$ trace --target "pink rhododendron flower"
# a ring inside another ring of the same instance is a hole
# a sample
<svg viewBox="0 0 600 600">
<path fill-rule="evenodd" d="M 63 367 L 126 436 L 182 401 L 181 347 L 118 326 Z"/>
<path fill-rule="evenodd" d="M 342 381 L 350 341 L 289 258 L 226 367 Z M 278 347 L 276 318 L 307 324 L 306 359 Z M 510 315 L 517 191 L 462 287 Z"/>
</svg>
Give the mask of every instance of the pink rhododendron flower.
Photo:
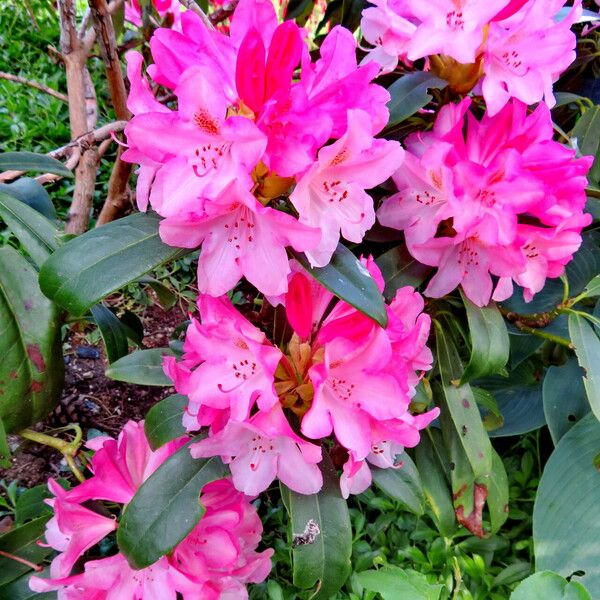
<svg viewBox="0 0 600 600">
<path fill-rule="evenodd" d="M 48 544 L 60 552 L 51 565 L 51 579 L 30 577 L 30 588 L 37 592 L 57 591 L 59 600 L 135 600 L 139 599 L 174 600 L 180 596 L 185 600 L 220 600 L 228 598 L 247 598 L 245 584 L 263 581 L 269 574 L 271 549 L 259 553 L 255 551 L 261 537 L 262 525 L 256 511 L 245 496 L 234 488 L 229 480 L 223 479 L 208 484 L 203 488 L 200 499 L 206 511 L 199 523 L 175 548 L 170 555 L 141 570 L 133 570 L 122 553 L 105 558 L 86 561 L 82 572 L 70 574 L 75 563 L 85 552 L 118 527 L 116 520 L 97 513 L 81 504 L 86 501 L 101 498 L 122 504 L 129 501 L 137 489 L 155 469 L 186 442 L 185 438 L 168 443 L 156 451 L 151 451 L 145 437 L 143 423 L 128 422 L 118 440 L 104 437 L 92 440 L 87 444 L 96 451 L 92 459 L 94 477 L 66 492 L 51 479 L 49 486 L 55 497 L 47 502 L 54 510 L 54 517 L 47 523 L 46 538 Z"/>
<path fill-rule="evenodd" d="M 422 415 L 411 415 L 409 406 L 422 373 L 431 367 L 432 355 L 426 345 L 430 324 L 430 317 L 423 313 L 424 301 L 411 287 L 401 288 L 387 308 L 388 324 L 385 329 L 341 300 L 326 314 L 334 295 L 299 270 L 299 265 L 292 262 L 288 293 L 271 301 L 283 303 L 295 335 L 279 349 L 266 340 L 265 336 L 238 314 L 227 298 L 215 299 L 202 295 L 199 302 L 202 323 L 192 320 L 187 332 L 182 360 L 166 357 L 164 365 L 177 390 L 191 399 L 183 423 L 192 431 L 209 424 L 209 436 L 191 447 L 195 457 L 221 456 L 230 466 L 235 487 L 249 494 L 256 494 L 267 488 L 276 477 L 291 489 L 304 494 L 316 493 L 323 484 L 318 466 L 323 450 L 312 442 L 333 436 L 350 456 L 341 484 L 344 494 L 370 484 L 370 471 L 365 461 L 386 468 L 395 466 L 395 454 L 418 443 L 419 433 L 438 413 L 437 408 Z M 371 258 L 362 262 L 383 291 L 383 278 Z M 269 357 L 269 369 L 265 368 L 261 354 Z M 243 394 L 243 400 L 232 396 L 231 389 Z M 360 469 L 360 481 L 354 477 Z"/>
<path fill-rule="evenodd" d="M 181 28 L 181 14 L 182 8 L 179 0 L 152 0 L 152 4 L 156 10 L 158 16 L 165 20 L 173 29 L 178 30 Z M 125 3 L 125 20 L 138 27 L 142 26 L 142 10 L 139 0 L 127 0 Z"/>
<path fill-rule="evenodd" d="M 439 268 L 425 292 L 432 297 L 442 297 L 460 285 L 468 297 L 477 305 L 485 306 L 491 298 L 502 301 L 511 295 L 514 281 L 523 287 L 526 301 L 543 288 L 546 277 L 558 277 L 581 243 L 581 230 L 592 218 L 584 213 L 586 174 L 591 165 L 591 157 L 575 159 L 575 151 L 552 140 L 553 130 L 548 108 L 542 104 L 528 116 L 526 105 L 512 100 L 495 116 L 485 115 L 479 123 L 468 110 L 471 101 L 467 99 L 457 105 L 448 105 L 441 110 L 432 132 L 412 135 L 407 141 L 408 152 L 405 163 L 394 176 L 399 192 L 385 201 L 377 214 L 381 223 L 404 231 L 409 252 L 421 262 Z"/>
<path fill-rule="evenodd" d="M 566 19 L 558 20 L 557 16 L 567 0 L 495 0 L 484 2 L 477 0 L 436 0 L 432 2 L 421 2 L 417 0 L 378 0 L 363 12 L 362 28 L 364 39 L 373 46 L 366 60 L 378 62 L 384 72 L 393 71 L 399 59 L 408 64 L 420 58 L 438 57 L 447 65 L 454 61 L 460 65 L 473 65 L 473 69 L 448 68 L 452 74 L 450 83 L 460 89 L 464 84 L 469 91 L 481 76 L 476 88 L 484 97 L 490 114 L 495 115 L 513 97 L 529 104 L 544 101 L 551 108 L 555 102 L 551 86 L 574 60 L 576 39 L 570 28 L 581 12 L 581 1 L 577 0 Z M 431 66 L 434 71 L 437 64 L 432 60 Z"/>
<path fill-rule="evenodd" d="M 338 26 L 329 33 L 320 48 L 320 57 L 313 62 L 302 30 L 293 20 L 279 24 L 270 0 L 241 0 L 232 18 L 229 36 L 206 28 L 197 15 L 187 10 L 182 16 L 182 32 L 158 29 L 150 42 L 154 63 L 147 70 L 155 82 L 171 89 L 177 99 L 176 111 L 157 104 L 141 71 L 141 55 L 128 53 L 128 75 L 131 85 L 128 105 L 134 116 L 125 129 L 128 145 L 124 160 L 139 164 L 137 198 L 140 209 L 146 210 L 149 204 L 164 218 L 159 234 L 167 244 L 183 247 L 202 246 L 199 268 L 199 291 L 218 296 L 230 290 L 243 275 L 269 297 L 286 292 L 288 271 L 285 247 L 308 252 L 315 264 L 327 264 L 341 235 L 357 243 L 374 221 L 372 198 L 364 191 L 383 182 L 400 164 L 403 154 L 398 142 L 373 139 L 387 123 L 389 92 L 371 82 L 378 72 L 377 64 L 356 65 L 356 41 L 349 31 Z M 323 196 L 323 185 L 334 186 Z"/>
</svg>

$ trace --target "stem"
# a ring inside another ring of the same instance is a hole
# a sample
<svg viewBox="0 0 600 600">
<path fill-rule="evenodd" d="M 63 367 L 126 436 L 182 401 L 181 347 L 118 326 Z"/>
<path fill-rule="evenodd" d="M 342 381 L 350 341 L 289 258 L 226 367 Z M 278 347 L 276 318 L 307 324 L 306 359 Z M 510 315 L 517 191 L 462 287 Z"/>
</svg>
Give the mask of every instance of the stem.
<svg viewBox="0 0 600 600">
<path fill-rule="evenodd" d="M 13 560 L 27 566 L 37 572 L 41 572 L 43 569 L 43 567 L 13 554 L 0 550 L 0 556 Z"/>
<path fill-rule="evenodd" d="M 566 347 L 572 350 L 574 349 L 573 344 L 568 339 L 531 327 L 525 325 L 518 321 L 514 323 L 517 327 L 517 328 L 525 333 L 531 334 L 544 339 Z"/>
</svg>

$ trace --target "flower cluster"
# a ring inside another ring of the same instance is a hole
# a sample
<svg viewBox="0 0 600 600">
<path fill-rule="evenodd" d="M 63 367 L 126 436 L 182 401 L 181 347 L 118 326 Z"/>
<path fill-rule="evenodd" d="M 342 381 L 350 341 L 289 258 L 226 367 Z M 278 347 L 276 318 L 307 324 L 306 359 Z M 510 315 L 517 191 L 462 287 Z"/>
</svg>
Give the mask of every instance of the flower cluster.
<svg viewBox="0 0 600 600">
<path fill-rule="evenodd" d="M 403 152 L 398 142 L 373 138 L 387 123 L 389 93 L 371 82 L 379 70 L 376 64 L 356 66 L 356 43 L 351 33 L 342 27 L 333 28 L 321 45 L 319 59 L 312 62 L 302 29 L 291 20 L 279 25 L 270 0 L 241 0 L 231 21 L 230 35 L 205 28 L 196 14 L 187 10 L 182 16 L 182 33 L 158 28 L 150 42 L 154 64 L 147 69 L 154 82 L 173 90 L 178 110 L 170 110 L 155 99 L 140 72 L 142 57 L 138 52 L 128 54 L 128 71 L 131 87 L 128 106 L 135 115 L 125 129 L 129 146 L 123 159 L 140 164 L 137 194 L 139 207 L 144 211 L 149 203 L 163 218 L 160 229 L 162 239 L 170 245 L 193 248 L 202 245 L 199 267 L 199 290 L 217 297 L 230 290 L 243 275 L 263 293 L 276 296 L 286 291 L 289 270 L 285 246 L 306 252 L 313 266 L 327 264 L 341 236 L 358 243 L 375 220 L 372 198 L 364 191 L 386 180 L 402 161 Z"/>
<path fill-rule="evenodd" d="M 211 436 L 192 445 L 192 455 L 196 457 L 220 456 L 230 465 L 234 485 L 241 491 L 253 495 L 263 491 L 277 477 L 293 490 L 306 494 L 316 493 L 322 487 L 322 475 L 317 465 L 322 459 L 321 446 L 314 443 L 333 435 L 336 442 L 347 454 L 341 484 L 344 496 L 366 490 L 371 480 L 368 462 L 382 468 L 395 467 L 396 456 L 405 448 L 418 444 L 420 430 L 438 415 L 437 409 L 416 416 L 408 411 L 421 373 L 431 367 L 432 356 L 426 345 L 430 324 L 429 316 L 422 313 L 423 300 L 411 287 L 401 288 L 387 308 L 388 327 L 382 328 L 356 309 L 339 300 L 326 316 L 333 297 L 324 287 L 305 276 L 293 262 L 288 291 L 281 299 L 294 334 L 279 348 L 235 309 L 226 297 L 201 296 L 198 305 L 202 321 L 192 320 L 187 332 L 182 361 L 166 356 L 165 371 L 173 380 L 177 390 L 190 398 L 184 423 L 190 431 L 209 425 Z M 382 289 L 381 273 L 369 259 L 365 264 Z M 296 423 L 303 437 L 294 432 L 292 423 Z"/>
<path fill-rule="evenodd" d="M 502 301 L 513 293 L 513 281 L 522 286 L 527 301 L 544 286 L 547 277 L 558 277 L 581 243 L 581 228 L 591 223 L 591 215 L 584 213 L 586 174 L 592 163 L 592 157 L 575 158 L 575 151 L 552 140 L 553 130 L 549 109 L 542 103 L 529 115 L 526 106 L 518 101 L 511 101 L 496 116 L 485 115 L 479 122 L 469 110 L 470 100 L 466 99 L 457 105 L 449 105 L 441 109 L 432 132 L 411 135 L 406 142 L 408 150 L 404 165 L 393 176 L 400 192 L 386 200 L 378 212 L 378 219 L 384 225 L 403 230 L 410 253 L 421 262 L 439 268 L 424 293 L 439 298 L 459 286 L 476 305 L 485 306 L 491 298 Z"/>
<path fill-rule="evenodd" d="M 457 91 L 468 92 L 477 83 L 477 90 L 484 96 L 490 115 L 497 114 L 512 96 L 530 105 L 543 100 L 552 108 L 555 102 L 551 87 L 561 74 L 574 60 L 576 39 L 570 28 L 580 14 L 581 1 L 577 0 L 566 16 L 559 13 L 567 0 L 434 0 L 425 2 L 418 0 L 369 0 L 374 5 L 363 12 L 361 27 L 365 41 L 373 45 L 367 60 L 378 62 L 386 72 L 394 70 L 399 59 L 408 64 L 420 58 L 428 58 L 431 70 L 448 79 Z"/>
<path fill-rule="evenodd" d="M 227 478 L 207 484 L 203 489 L 199 500 L 207 510 L 199 523 L 176 547 L 173 552 L 145 569 L 133 570 L 122 553 L 95 560 L 86 560 L 83 572 L 71 574 L 79 558 L 87 551 L 117 529 L 118 524 L 115 518 L 95 510 L 91 500 L 102 500 L 125 506 L 129 503 L 142 483 L 171 455 L 188 440 L 181 438 L 152 451 L 145 436 L 143 422 L 130 422 L 125 425 L 117 440 L 107 437 L 94 438 L 87 443 L 95 452 L 91 462 L 93 477 L 66 492 L 56 481 L 49 480 L 49 487 L 55 498 L 48 501 L 55 514 L 47 524 L 45 536 L 48 544 L 59 552 L 50 567 L 51 580 L 38 577 L 30 578 L 31 589 L 37 592 L 58 591 L 58 600 L 120 600 L 138 598 L 176 600 L 179 593 L 184 600 L 247 599 L 245 583 L 264 581 L 271 567 L 271 549 L 258 554 L 255 550 L 261 538 L 262 525 L 256 511 L 245 496 L 236 490 Z"/>
</svg>

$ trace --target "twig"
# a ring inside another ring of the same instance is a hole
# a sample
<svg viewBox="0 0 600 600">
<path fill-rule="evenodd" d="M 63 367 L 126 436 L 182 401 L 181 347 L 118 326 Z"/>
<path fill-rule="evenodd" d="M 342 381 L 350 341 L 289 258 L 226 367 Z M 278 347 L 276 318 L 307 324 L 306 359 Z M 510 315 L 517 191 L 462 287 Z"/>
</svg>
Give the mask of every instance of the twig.
<svg viewBox="0 0 600 600">
<path fill-rule="evenodd" d="M 43 92 L 63 102 L 68 103 L 68 96 L 56 90 L 38 82 L 30 80 L 20 76 L 0 71 L 0 79 L 3 79 L 31 87 Z"/>
<path fill-rule="evenodd" d="M 207 28 L 211 29 L 215 29 L 213 24 L 209 17 L 206 14 L 194 0 L 179 0 L 180 4 L 184 6 L 185 8 L 194 12 L 199 16 Z"/>
<path fill-rule="evenodd" d="M 209 17 L 210 20 L 213 25 L 216 25 L 227 19 L 233 15 L 237 6 L 239 0 L 231 0 L 233 1 L 224 4 L 213 12 Z"/>
<path fill-rule="evenodd" d="M 0 556 L 4 557 L 11 560 L 18 562 L 32 569 L 36 572 L 40 572 L 43 571 L 43 567 L 32 562 L 28 560 L 13 554 L 0 550 Z"/>
</svg>

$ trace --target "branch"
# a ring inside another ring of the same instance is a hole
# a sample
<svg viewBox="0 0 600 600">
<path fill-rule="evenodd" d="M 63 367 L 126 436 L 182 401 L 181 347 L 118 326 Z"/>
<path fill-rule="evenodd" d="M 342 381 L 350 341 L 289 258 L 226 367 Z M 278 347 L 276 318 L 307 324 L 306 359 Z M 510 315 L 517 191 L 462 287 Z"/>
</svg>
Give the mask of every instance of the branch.
<svg viewBox="0 0 600 600">
<path fill-rule="evenodd" d="M 68 103 L 68 96 L 45 85 L 25 78 L 20 76 L 0 71 L 0 79 L 3 79 L 31 87 L 43 92 L 63 102 Z"/>
<path fill-rule="evenodd" d="M 180 4 L 189 10 L 196 13 L 200 18 L 204 24 L 208 29 L 215 29 L 213 24 L 209 17 L 206 14 L 194 0 L 179 0 Z"/>
<path fill-rule="evenodd" d="M 212 24 L 216 26 L 216 25 L 229 18 L 233 15 L 238 4 L 239 0 L 233 0 L 224 4 L 213 12 L 209 17 Z"/>
</svg>

